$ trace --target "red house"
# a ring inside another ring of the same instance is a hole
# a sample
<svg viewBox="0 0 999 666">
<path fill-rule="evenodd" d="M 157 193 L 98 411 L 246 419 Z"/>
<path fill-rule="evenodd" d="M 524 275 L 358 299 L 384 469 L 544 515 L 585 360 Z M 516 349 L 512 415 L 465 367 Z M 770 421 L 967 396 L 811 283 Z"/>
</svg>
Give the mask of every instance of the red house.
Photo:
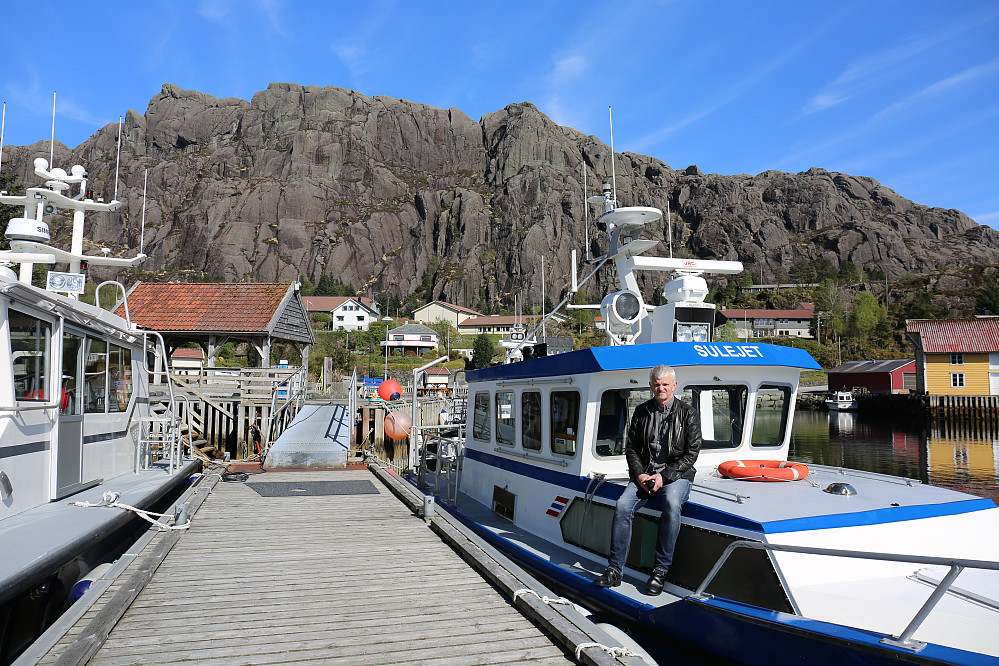
<svg viewBox="0 0 999 666">
<path fill-rule="evenodd" d="M 891 360 L 851 361 L 828 370 L 828 387 L 830 391 L 849 390 L 856 388 L 863 388 L 872 393 L 897 393 L 916 390 L 916 368 L 914 359 L 889 359 Z"/>
</svg>

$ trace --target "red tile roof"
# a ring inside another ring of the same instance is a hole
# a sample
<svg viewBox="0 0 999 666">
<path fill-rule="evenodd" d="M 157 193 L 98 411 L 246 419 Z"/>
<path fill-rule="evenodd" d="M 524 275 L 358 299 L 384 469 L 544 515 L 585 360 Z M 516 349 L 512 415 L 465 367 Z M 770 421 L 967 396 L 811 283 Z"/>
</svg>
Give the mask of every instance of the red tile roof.
<svg viewBox="0 0 999 666">
<path fill-rule="evenodd" d="M 204 351 L 200 348 L 177 348 L 171 355 L 172 358 L 177 359 L 189 359 L 204 360 Z"/>
<path fill-rule="evenodd" d="M 164 284 L 140 283 L 127 295 L 131 321 L 145 328 L 158 331 L 170 331 L 253 332 L 265 332 L 292 285 L 286 284 L 262 283 Z M 115 312 L 124 318 L 124 308 L 120 307 Z"/>
<path fill-rule="evenodd" d="M 974 353 L 999 352 L 999 317 L 978 317 L 969 319 L 943 320 L 906 320 L 907 333 L 917 334 L 923 351 L 927 353 Z"/>
<path fill-rule="evenodd" d="M 538 315 L 528 315 L 519 317 L 514 315 L 483 315 L 481 316 L 468 318 L 459 324 L 459 328 L 475 327 L 512 326 L 518 323 L 522 323 L 526 325 L 532 325 L 539 321 L 542 317 Z"/>
</svg>

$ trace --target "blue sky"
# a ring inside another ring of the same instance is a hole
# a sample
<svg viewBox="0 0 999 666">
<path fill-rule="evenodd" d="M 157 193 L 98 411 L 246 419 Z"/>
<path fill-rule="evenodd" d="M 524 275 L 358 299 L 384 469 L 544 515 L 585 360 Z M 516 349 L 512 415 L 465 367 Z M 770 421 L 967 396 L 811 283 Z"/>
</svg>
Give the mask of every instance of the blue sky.
<svg viewBox="0 0 999 666">
<path fill-rule="evenodd" d="M 514 102 L 531 101 L 557 122 L 609 141 L 607 106 L 613 106 L 615 148 L 652 155 L 679 169 L 695 163 L 705 172 L 754 174 L 769 169 L 798 172 L 814 166 L 873 178 L 917 203 L 961 210 L 979 222 L 999 228 L 999 4 L 993 0 L 906 1 L 874 0 L 833 2 L 680 0 L 673 2 L 473 2 L 232 0 L 53 3 L 7 0 L 4 10 L 3 72 L 0 76 L 0 102 L 6 102 L 5 145 L 25 145 L 50 136 L 52 93 L 57 90 L 56 137 L 73 147 L 132 107 L 142 113 L 165 82 L 212 95 L 247 99 L 273 81 L 336 86 L 462 110 L 474 119 Z"/>
</svg>

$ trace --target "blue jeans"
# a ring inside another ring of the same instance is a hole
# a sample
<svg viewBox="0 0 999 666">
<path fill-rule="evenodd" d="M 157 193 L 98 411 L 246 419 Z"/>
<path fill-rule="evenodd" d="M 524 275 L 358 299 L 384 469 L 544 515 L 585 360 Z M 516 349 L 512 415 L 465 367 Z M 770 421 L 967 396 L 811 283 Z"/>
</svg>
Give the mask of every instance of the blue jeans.
<svg viewBox="0 0 999 666">
<path fill-rule="evenodd" d="M 682 478 L 665 485 L 654 497 L 639 498 L 637 486 L 633 482 L 628 484 L 616 504 L 611 533 L 611 544 L 609 565 L 622 572 L 630 546 L 634 513 L 651 499 L 662 502 L 662 508 L 655 552 L 655 567 L 666 571 L 672 562 L 675 545 L 681 523 L 681 510 L 689 495 L 692 485 L 690 481 Z"/>
</svg>

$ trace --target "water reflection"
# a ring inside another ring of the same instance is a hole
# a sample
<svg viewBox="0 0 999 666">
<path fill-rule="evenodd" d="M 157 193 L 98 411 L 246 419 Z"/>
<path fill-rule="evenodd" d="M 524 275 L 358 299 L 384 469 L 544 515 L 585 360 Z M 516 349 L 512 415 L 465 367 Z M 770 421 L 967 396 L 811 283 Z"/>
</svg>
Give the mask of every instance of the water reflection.
<svg viewBox="0 0 999 666">
<path fill-rule="evenodd" d="M 852 468 L 918 479 L 929 484 L 950 488 L 999 501 L 999 432 L 977 429 L 933 426 L 926 428 L 914 423 L 894 423 L 883 421 L 862 413 L 798 411 L 795 415 L 789 456 L 792 460 Z"/>
</svg>

